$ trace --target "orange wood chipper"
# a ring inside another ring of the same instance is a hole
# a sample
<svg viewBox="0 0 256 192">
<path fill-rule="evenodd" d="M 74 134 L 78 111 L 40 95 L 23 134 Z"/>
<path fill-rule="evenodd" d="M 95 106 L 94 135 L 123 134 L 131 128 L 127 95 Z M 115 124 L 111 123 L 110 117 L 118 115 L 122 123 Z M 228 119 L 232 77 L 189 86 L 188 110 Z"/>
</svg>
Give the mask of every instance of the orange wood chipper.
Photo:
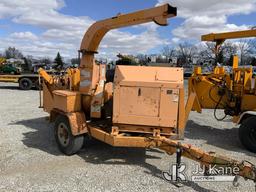
<svg viewBox="0 0 256 192">
<path fill-rule="evenodd" d="M 177 9 L 167 4 L 157 7 L 128 14 L 122 14 L 112 18 L 96 22 L 87 30 L 82 41 L 79 53 L 80 61 L 80 65 L 79 69 L 69 69 L 65 75 L 57 77 L 49 75 L 43 70 L 39 70 L 40 75 L 44 78 L 43 85 L 43 109 L 50 114 L 50 121 L 55 122 L 54 134 L 59 148 L 63 153 L 70 155 L 74 154 L 82 147 L 85 136 L 89 136 L 113 146 L 126 147 L 158 148 L 170 154 L 177 154 L 177 162 L 180 163 L 180 157 L 183 156 L 198 162 L 207 167 L 214 165 L 221 168 L 239 166 L 239 175 L 251 180 L 256 181 L 256 170 L 253 165 L 245 161 L 241 162 L 220 156 L 213 153 L 208 153 L 190 145 L 180 143 L 178 139 L 183 139 L 185 125 L 196 96 L 195 93 L 191 93 L 185 106 L 184 101 L 183 68 L 170 68 L 139 66 L 116 66 L 114 79 L 113 83 L 106 83 L 105 75 L 107 66 L 96 62 L 94 56 L 97 52 L 100 43 L 106 33 L 113 29 L 150 22 L 154 22 L 159 25 L 163 26 L 167 25 L 167 19 L 176 16 Z"/>
</svg>

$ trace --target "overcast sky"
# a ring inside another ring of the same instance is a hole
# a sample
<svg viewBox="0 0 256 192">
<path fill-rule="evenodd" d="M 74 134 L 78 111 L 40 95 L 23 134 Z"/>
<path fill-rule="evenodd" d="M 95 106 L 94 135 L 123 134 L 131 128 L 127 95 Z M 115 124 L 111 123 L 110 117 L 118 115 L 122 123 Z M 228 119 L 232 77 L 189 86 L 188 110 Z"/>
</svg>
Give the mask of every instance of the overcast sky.
<svg viewBox="0 0 256 192">
<path fill-rule="evenodd" d="M 26 55 L 54 57 L 58 51 L 67 58 L 76 57 L 83 35 L 88 27 L 94 22 L 98 20 L 114 16 L 118 13 L 126 13 L 167 3 L 178 8 L 178 16 L 169 20 L 170 25 L 167 27 L 162 27 L 158 26 L 153 23 L 135 27 L 126 28 L 109 32 L 100 46 L 100 52 L 102 56 L 112 57 L 120 53 L 128 54 L 149 53 L 158 53 L 164 45 L 168 45 L 172 46 L 180 42 L 185 41 L 195 42 L 200 40 L 200 35 L 212 32 L 239 30 L 247 29 L 256 25 L 256 0 L 43 0 L 39 1 L 33 0 L 0 0 L 0 52 L 9 46 L 14 46 L 19 49 Z"/>
</svg>

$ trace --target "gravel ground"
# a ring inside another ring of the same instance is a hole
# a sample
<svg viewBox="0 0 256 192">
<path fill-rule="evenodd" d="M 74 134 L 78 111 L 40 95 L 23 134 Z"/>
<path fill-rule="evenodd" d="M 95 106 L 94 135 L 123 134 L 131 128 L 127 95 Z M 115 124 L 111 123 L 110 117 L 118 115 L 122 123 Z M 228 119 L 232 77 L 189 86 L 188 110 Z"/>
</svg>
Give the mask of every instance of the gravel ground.
<svg viewBox="0 0 256 192">
<path fill-rule="evenodd" d="M 28 91 L 22 91 L 17 89 L 15 84 L 0 83 L 0 191 L 134 191 L 223 191 L 254 191 L 254 183 L 250 181 L 239 180 L 240 186 L 236 188 L 229 182 L 221 182 L 217 183 L 209 182 L 186 182 L 183 187 L 178 188 L 166 181 L 162 177 L 162 171 L 168 170 L 171 163 L 175 163 L 175 156 L 170 156 L 158 150 L 153 150 L 125 148 L 113 148 L 103 143 L 97 142 L 83 149 L 76 155 L 68 157 L 61 154 L 57 148 L 53 135 L 52 126 L 46 119 L 47 115 L 43 110 L 38 108 L 39 102 L 38 92 L 34 90 Z M 191 113 L 186 129 L 185 142 L 190 143 L 207 151 L 214 151 L 220 154 L 241 160 L 247 159 L 256 165 L 255 154 L 246 151 L 240 144 L 237 136 L 238 130 L 227 120 L 223 122 L 218 122 L 213 118 L 212 111 L 204 111 L 203 114 Z M 184 158 L 181 160 L 186 163 L 188 167 L 188 176 L 196 164 L 192 161 Z"/>
</svg>

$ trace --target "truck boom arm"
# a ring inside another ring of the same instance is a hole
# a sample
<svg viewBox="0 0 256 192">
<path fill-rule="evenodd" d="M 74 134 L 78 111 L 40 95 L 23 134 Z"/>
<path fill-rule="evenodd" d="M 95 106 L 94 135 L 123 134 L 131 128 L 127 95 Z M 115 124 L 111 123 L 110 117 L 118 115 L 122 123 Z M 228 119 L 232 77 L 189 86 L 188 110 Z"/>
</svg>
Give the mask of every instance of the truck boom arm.
<svg viewBox="0 0 256 192">
<path fill-rule="evenodd" d="M 217 33 L 213 33 L 205 35 L 204 34 L 201 38 L 202 41 L 214 41 L 212 42 L 225 41 L 226 39 L 230 39 L 245 38 L 256 37 L 256 29 L 250 29 L 252 30 L 237 31 L 233 32 Z"/>
<path fill-rule="evenodd" d="M 38 71 L 39 75 L 43 78 L 44 78 L 44 80 L 50 84 L 50 85 L 54 83 L 54 81 L 53 77 L 46 72 L 43 68 L 40 68 Z"/>
<path fill-rule="evenodd" d="M 217 56 L 219 49 L 221 45 L 222 44 L 223 44 L 225 40 L 229 39 L 233 39 L 244 38 L 256 37 L 256 29 L 253 28 L 249 30 L 239 31 L 230 32 L 218 33 L 213 33 L 200 36 L 202 41 L 207 41 L 216 42 L 215 51 L 216 56 Z"/>
</svg>

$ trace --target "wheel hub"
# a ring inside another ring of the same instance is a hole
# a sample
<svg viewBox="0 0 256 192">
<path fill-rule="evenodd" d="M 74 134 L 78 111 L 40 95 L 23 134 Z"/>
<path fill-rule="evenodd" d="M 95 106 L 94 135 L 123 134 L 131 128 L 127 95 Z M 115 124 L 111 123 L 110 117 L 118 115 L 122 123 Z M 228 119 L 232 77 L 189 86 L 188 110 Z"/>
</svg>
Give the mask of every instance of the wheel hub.
<svg viewBox="0 0 256 192">
<path fill-rule="evenodd" d="M 28 87 L 28 82 L 24 81 L 26 82 L 23 82 L 23 86 L 26 87 Z"/>
<path fill-rule="evenodd" d="M 256 142 L 256 129 L 254 128 L 251 129 L 250 137 L 252 141 Z"/>
<path fill-rule="evenodd" d="M 70 140 L 67 126 L 63 123 L 60 123 L 58 127 L 58 138 L 61 145 L 65 147 L 69 144 L 69 140 Z"/>
</svg>

